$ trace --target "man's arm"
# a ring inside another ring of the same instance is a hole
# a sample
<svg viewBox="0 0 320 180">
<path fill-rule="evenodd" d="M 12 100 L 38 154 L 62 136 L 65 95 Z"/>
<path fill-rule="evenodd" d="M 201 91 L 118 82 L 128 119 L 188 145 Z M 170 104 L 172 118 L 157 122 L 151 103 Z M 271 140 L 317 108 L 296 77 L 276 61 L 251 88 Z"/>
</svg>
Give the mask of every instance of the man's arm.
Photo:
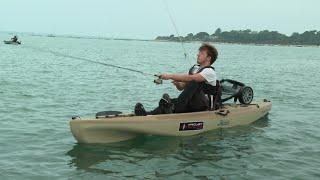
<svg viewBox="0 0 320 180">
<path fill-rule="evenodd" d="M 181 82 L 189 82 L 191 81 L 202 82 L 206 81 L 206 79 L 198 73 L 196 74 L 191 75 L 187 74 L 164 74 L 160 75 L 160 78 L 165 80 L 169 80 L 170 79 L 174 81 Z"/>
</svg>

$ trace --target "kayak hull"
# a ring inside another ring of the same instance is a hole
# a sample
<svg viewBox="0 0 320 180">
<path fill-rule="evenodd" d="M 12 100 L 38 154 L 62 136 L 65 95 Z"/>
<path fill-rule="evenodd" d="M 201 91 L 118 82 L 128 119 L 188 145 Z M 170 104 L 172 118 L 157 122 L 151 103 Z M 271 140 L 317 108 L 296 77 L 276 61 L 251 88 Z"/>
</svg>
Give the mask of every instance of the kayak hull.
<svg viewBox="0 0 320 180">
<path fill-rule="evenodd" d="M 19 42 L 8 41 L 4 41 L 5 44 L 20 45 L 22 43 L 18 41 Z"/>
<path fill-rule="evenodd" d="M 166 136 L 190 136 L 216 129 L 223 128 L 227 128 L 236 126 L 249 124 L 267 115 L 271 108 L 271 102 L 262 102 L 248 105 L 225 105 L 222 109 L 214 111 L 206 111 L 189 113 L 171 114 L 140 116 L 130 116 L 107 118 L 101 118 L 97 119 L 93 118 L 83 119 L 78 118 L 70 121 L 70 126 L 72 134 L 79 143 L 107 143 L 118 142 L 131 139 L 142 134 Z"/>
</svg>

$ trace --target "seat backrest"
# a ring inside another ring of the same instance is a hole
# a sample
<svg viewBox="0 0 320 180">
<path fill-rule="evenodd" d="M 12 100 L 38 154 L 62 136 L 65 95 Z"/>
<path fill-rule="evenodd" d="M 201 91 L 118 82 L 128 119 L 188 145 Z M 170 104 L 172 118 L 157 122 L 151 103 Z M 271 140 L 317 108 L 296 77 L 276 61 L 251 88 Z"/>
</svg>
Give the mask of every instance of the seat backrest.
<svg viewBox="0 0 320 180">
<path fill-rule="evenodd" d="M 215 92 L 208 93 L 206 94 L 209 100 L 209 110 L 215 110 L 220 108 L 221 106 L 221 98 L 222 92 L 220 82 L 218 79 L 216 82 L 216 85 L 214 89 Z"/>
</svg>

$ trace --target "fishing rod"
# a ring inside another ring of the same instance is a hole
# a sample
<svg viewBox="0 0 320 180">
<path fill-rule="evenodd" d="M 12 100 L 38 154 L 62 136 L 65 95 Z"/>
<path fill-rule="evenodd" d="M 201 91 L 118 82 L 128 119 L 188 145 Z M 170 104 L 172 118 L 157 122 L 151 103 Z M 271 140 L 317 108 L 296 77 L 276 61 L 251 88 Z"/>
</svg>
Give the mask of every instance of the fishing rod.
<svg viewBox="0 0 320 180">
<path fill-rule="evenodd" d="M 58 56 L 73 59 L 80 60 L 93 63 L 116 68 L 133 72 L 138 73 L 149 76 L 154 76 L 158 78 L 154 80 L 154 83 L 158 85 L 158 84 L 162 84 L 163 82 L 160 76 L 160 75 L 150 73 L 134 69 L 125 67 L 112 64 L 108 63 L 100 62 L 101 61 L 96 61 L 89 59 L 81 57 L 71 56 L 73 55 L 68 55 L 58 52 L 50 50 L 45 50 L 40 48 L 36 48 L 31 46 L 24 46 L 24 47 L 32 49 L 38 51 L 48 53 L 50 53 L 56 56 Z M 111 60 L 113 60 L 109 58 L 107 58 L 105 59 Z"/>
<path fill-rule="evenodd" d="M 168 3 L 167 4 L 166 0 L 162 0 L 163 3 L 170 19 L 173 26 L 175 30 L 177 35 L 178 35 L 179 42 L 181 43 L 181 46 L 184 52 L 184 57 L 186 61 L 187 59 L 191 67 L 192 63 L 190 61 L 188 54 L 184 46 L 184 43 L 182 38 L 181 37 L 176 24 L 170 11 Z"/>
</svg>

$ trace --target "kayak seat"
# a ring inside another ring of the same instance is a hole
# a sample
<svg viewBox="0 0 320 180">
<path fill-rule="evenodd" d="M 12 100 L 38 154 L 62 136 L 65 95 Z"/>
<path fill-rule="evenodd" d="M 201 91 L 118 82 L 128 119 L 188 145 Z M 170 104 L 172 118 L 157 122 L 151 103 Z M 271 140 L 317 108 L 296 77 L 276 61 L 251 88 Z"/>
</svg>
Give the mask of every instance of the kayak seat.
<svg viewBox="0 0 320 180">
<path fill-rule="evenodd" d="M 216 110 L 220 108 L 222 104 L 221 99 L 222 92 L 221 87 L 220 81 L 217 80 L 216 83 L 216 85 L 213 91 L 215 92 L 206 93 L 209 103 L 207 104 L 209 104 L 209 108 L 208 110 L 212 111 Z"/>
</svg>

